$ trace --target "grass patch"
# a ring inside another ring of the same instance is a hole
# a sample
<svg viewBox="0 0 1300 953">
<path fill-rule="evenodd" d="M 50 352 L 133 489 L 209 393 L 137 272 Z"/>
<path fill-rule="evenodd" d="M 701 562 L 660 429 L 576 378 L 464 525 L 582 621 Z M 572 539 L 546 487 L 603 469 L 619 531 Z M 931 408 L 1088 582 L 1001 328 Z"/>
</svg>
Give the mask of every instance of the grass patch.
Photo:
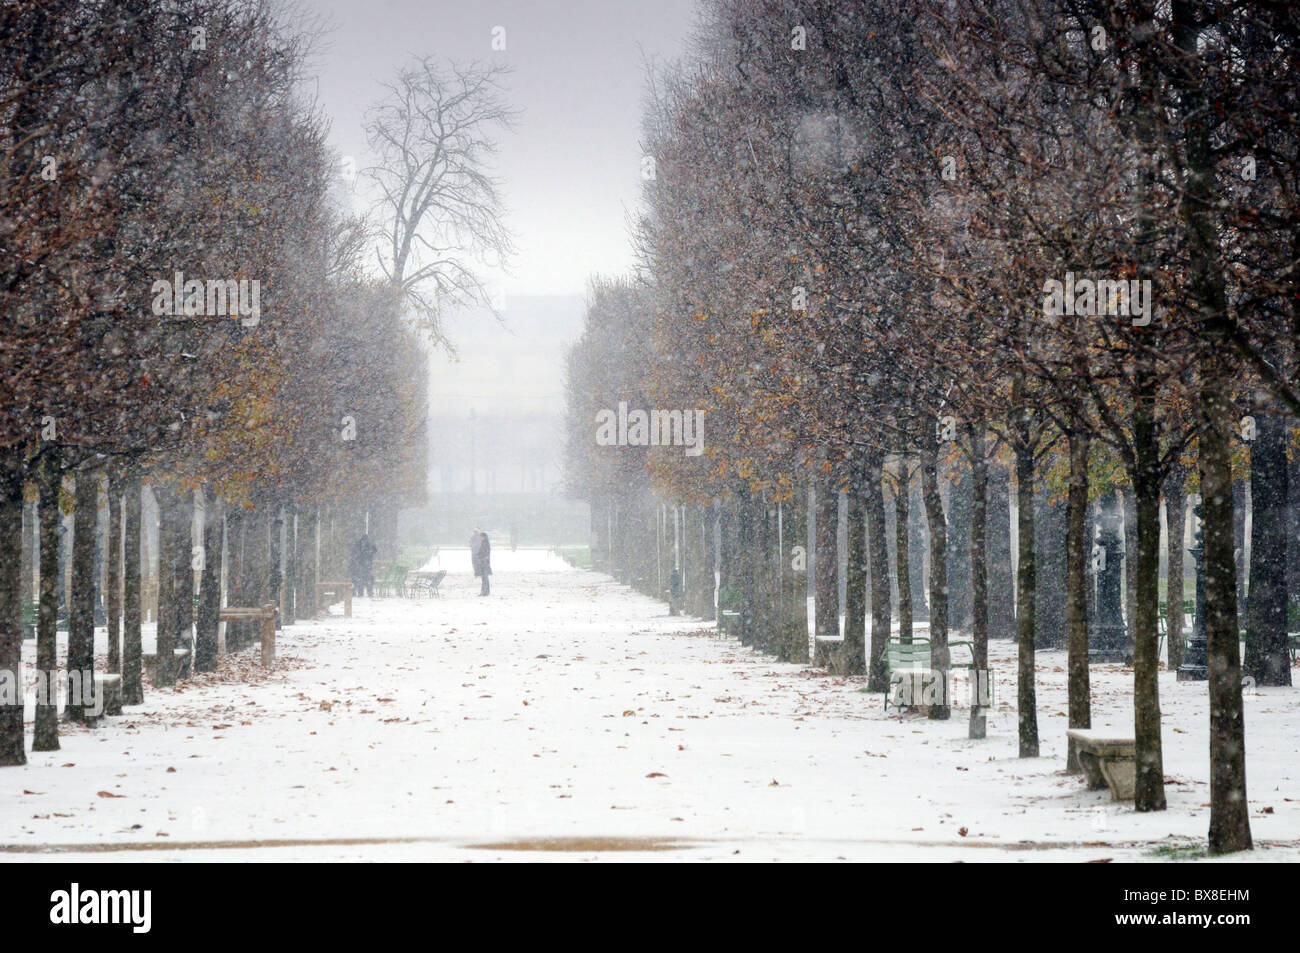
<svg viewBox="0 0 1300 953">
<path fill-rule="evenodd" d="M 1164 845 L 1151 850 L 1148 855 L 1157 859 L 1173 861 L 1182 861 L 1202 859 L 1208 856 L 1208 848 L 1203 845 Z"/>
</svg>

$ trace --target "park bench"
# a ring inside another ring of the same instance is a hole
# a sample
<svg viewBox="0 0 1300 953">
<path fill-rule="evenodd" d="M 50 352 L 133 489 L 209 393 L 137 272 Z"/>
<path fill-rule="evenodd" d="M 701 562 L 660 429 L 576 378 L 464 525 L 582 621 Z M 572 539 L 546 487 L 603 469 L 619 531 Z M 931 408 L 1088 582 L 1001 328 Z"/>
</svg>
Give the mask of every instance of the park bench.
<svg viewBox="0 0 1300 953">
<path fill-rule="evenodd" d="M 909 644 L 896 641 L 896 636 L 886 645 L 885 660 L 888 686 L 885 695 L 885 709 L 893 701 L 896 707 L 904 707 L 903 698 L 923 698 L 932 679 L 930 663 L 931 647 L 929 638 L 913 638 Z M 966 640 L 949 641 L 949 669 L 968 669 L 975 675 L 974 650 L 973 642 Z M 990 678 L 986 689 L 991 704 L 992 682 Z"/>
<path fill-rule="evenodd" d="M 844 638 L 840 636 L 833 636 L 819 635 L 814 637 L 814 651 L 813 666 L 819 668 L 825 668 L 830 675 L 838 675 L 843 674 L 843 652 Z"/>
<path fill-rule="evenodd" d="M 261 646 L 261 664 L 268 667 L 273 663 L 275 655 L 275 630 L 279 607 L 270 602 L 260 607 L 227 607 L 219 610 L 219 620 L 223 622 L 258 622 L 260 626 Z"/>
<path fill-rule="evenodd" d="M 191 670 L 191 650 L 186 647 L 177 647 L 173 649 L 174 663 L 176 670 L 176 677 L 180 679 L 188 677 Z M 143 665 L 153 683 L 157 684 L 157 653 L 142 654 Z"/>
<path fill-rule="evenodd" d="M 1300 655 L 1300 632 L 1288 633 L 1292 661 L 1295 662 Z"/>
<path fill-rule="evenodd" d="M 726 634 L 736 634 L 740 623 L 740 615 L 739 611 L 731 610 L 722 610 L 720 614 L 721 618 L 720 630 Z"/>
<path fill-rule="evenodd" d="M 319 612 L 327 615 L 329 606 L 334 602 L 341 600 L 344 604 L 344 616 L 350 618 L 352 614 L 352 605 L 353 587 L 351 582 L 321 582 L 316 584 L 316 604 Z"/>
<path fill-rule="evenodd" d="M 406 597 L 406 581 L 410 568 L 408 564 L 402 563 L 397 563 L 390 566 L 383 574 L 377 582 L 375 588 L 376 594 L 383 597 Z"/>
<path fill-rule="evenodd" d="M 1067 738 L 1074 744 L 1090 790 L 1097 790 L 1109 786 L 1114 801 L 1134 800 L 1136 776 L 1136 746 L 1134 737 L 1087 729 L 1068 729 Z"/>
<path fill-rule="evenodd" d="M 102 714 L 112 716 L 118 716 L 122 714 L 123 697 L 122 692 L 122 676 L 118 674 L 96 674 L 94 678 L 96 701 L 102 701 Z"/>
<path fill-rule="evenodd" d="M 431 573 L 422 573 L 412 574 L 416 577 L 406 586 L 407 590 L 411 595 L 440 596 L 440 586 L 447 574 L 446 569 Z"/>
</svg>

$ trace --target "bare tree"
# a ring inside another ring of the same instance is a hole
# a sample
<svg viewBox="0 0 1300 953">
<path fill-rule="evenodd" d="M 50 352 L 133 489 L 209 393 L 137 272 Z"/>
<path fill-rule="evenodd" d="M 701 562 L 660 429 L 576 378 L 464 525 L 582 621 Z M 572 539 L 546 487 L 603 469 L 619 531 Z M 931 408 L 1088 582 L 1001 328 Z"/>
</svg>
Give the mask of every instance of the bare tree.
<svg viewBox="0 0 1300 953">
<path fill-rule="evenodd" d="M 482 270 L 501 267 L 514 249 L 503 219 L 504 211 L 498 182 L 490 173 L 490 162 L 497 149 L 492 133 L 512 128 L 515 113 L 506 102 L 501 82 L 508 69 L 496 66 L 439 64 L 431 57 L 420 57 L 386 86 L 389 95 L 373 107 L 367 121 L 368 139 L 379 161 L 365 171 L 383 193 L 380 202 L 384 233 L 378 253 L 379 263 L 402 301 L 412 307 L 419 322 L 441 343 L 441 309 L 452 304 L 480 304 L 495 309 Z"/>
</svg>

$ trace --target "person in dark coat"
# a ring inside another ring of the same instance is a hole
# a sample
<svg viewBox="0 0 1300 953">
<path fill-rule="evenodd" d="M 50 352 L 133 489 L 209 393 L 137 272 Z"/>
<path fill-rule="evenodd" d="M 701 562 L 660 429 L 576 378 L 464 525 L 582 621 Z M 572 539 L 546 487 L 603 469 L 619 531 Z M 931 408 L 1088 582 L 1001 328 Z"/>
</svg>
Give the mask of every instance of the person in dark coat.
<svg viewBox="0 0 1300 953">
<path fill-rule="evenodd" d="M 473 570 L 475 576 L 481 577 L 482 582 L 480 596 L 486 596 L 490 594 L 489 578 L 491 574 L 490 557 L 490 543 L 485 532 L 476 529 L 470 543 Z"/>
<path fill-rule="evenodd" d="M 373 574 L 373 558 L 377 549 L 366 533 L 353 545 L 350 560 L 354 594 L 358 595 L 373 596 L 374 579 Z"/>
</svg>

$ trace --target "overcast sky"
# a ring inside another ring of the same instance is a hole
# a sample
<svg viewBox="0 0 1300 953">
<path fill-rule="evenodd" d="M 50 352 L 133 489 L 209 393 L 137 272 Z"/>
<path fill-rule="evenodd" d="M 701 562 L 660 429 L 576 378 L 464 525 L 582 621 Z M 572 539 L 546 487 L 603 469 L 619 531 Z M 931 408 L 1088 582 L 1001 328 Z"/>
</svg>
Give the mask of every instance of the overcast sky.
<svg viewBox="0 0 1300 953">
<path fill-rule="evenodd" d="M 319 56 L 319 102 L 332 122 L 332 142 L 341 154 L 354 156 L 359 167 L 369 164 L 362 119 L 367 106 L 382 94 L 379 85 L 414 53 L 432 53 L 443 59 L 505 61 L 515 70 L 507 81 L 512 102 L 522 111 L 516 132 L 502 138 L 498 174 L 503 181 L 508 220 L 520 250 L 504 283 L 506 294 L 583 293 L 589 273 L 620 274 L 632 266 L 626 219 L 638 200 L 640 178 L 639 120 L 644 88 L 644 60 L 677 58 L 696 15 L 692 0 L 314 0 L 308 5 L 334 26 Z M 491 30 L 498 25 L 506 28 L 506 52 L 491 50 Z"/>
</svg>

